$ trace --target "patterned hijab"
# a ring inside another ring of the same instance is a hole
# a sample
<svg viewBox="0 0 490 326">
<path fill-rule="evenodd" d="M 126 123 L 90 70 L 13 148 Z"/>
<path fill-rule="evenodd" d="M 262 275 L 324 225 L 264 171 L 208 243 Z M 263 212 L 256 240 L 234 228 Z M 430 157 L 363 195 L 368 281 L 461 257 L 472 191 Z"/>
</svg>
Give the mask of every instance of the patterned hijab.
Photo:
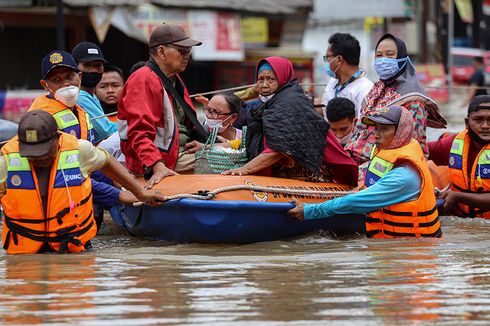
<svg viewBox="0 0 490 326">
<path fill-rule="evenodd" d="M 414 125 L 413 118 L 410 112 L 406 108 L 401 107 L 402 111 L 396 130 L 395 135 L 388 149 L 394 149 L 402 147 L 410 143 L 413 137 L 414 131 Z"/>
</svg>

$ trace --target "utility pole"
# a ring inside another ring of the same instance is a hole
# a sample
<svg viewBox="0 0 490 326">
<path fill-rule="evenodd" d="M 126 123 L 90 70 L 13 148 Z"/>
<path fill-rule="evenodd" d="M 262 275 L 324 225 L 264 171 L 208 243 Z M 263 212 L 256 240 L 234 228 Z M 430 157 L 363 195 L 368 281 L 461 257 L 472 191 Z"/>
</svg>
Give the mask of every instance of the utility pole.
<svg viewBox="0 0 490 326">
<path fill-rule="evenodd" d="M 454 29 L 454 0 L 447 0 L 448 6 L 448 61 L 447 65 L 448 69 L 448 86 L 451 88 L 453 85 L 452 71 L 453 63 L 453 56 L 451 51 L 452 45 L 453 47 Z"/>
<path fill-rule="evenodd" d="M 65 50 L 65 26 L 63 8 L 64 7 L 63 0 L 57 0 L 56 5 L 57 3 L 56 22 L 56 32 L 57 48 L 60 50 Z"/>
</svg>

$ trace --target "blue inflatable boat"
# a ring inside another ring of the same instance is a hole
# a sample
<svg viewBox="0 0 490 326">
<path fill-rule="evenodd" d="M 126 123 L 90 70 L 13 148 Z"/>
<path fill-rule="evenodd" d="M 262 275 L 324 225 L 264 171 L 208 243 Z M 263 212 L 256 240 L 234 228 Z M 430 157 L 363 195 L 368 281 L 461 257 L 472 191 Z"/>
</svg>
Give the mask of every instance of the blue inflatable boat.
<svg viewBox="0 0 490 326">
<path fill-rule="evenodd" d="M 298 221 L 286 215 L 287 211 L 295 206 L 290 201 L 293 196 L 304 202 L 321 202 L 330 198 L 336 192 L 350 191 L 350 187 L 329 183 L 312 183 L 294 180 L 253 176 L 224 176 L 182 175 L 165 178 L 157 187 L 166 197 L 186 193 L 190 197 L 209 194 L 214 189 L 261 187 L 272 190 L 272 192 L 243 189 L 220 192 L 208 200 L 190 198 L 172 199 L 157 207 L 144 206 L 134 207 L 125 206 L 121 211 L 119 223 L 131 234 L 150 239 L 182 243 L 196 242 L 201 243 L 231 243 L 242 244 L 255 242 L 281 240 L 299 236 L 318 230 L 324 230 L 337 235 L 345 235 L 365 232 L 364 215 L 342 215 L 311 221 Z M 281 189 L 287 193 L 276 193 L 274 189 Z"/>
</svg>

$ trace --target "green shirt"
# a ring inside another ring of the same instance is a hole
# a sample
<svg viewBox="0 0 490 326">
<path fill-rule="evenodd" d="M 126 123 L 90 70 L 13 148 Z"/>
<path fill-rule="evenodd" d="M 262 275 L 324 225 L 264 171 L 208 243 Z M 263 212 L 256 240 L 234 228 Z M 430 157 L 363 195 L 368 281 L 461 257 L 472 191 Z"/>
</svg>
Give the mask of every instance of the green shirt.
<svg viewBox="0 0 490 326">
<path fill-rule="evenodd" d="M 174 98 L 174 112 L 176 116 L 178 125 L 179 135 L 179 152 L 184 152 L 185 150 L 185 145 L 189 140 L 189 132 L 187 127 L 185 124 L 185 114 L 183 109 L 178 102 Z M 176 78 L 173 78 L 172 81 L 174 88 L 176 83 Z"/>
</svg>

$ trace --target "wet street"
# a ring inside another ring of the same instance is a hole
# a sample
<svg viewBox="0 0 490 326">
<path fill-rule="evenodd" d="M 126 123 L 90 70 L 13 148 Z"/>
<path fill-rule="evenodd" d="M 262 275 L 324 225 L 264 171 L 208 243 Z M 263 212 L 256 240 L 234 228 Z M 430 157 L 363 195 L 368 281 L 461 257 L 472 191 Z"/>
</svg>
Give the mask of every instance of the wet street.
<svg viewBox="0 0 490 326">
<path fill-rule="evenodd" d="M 465 323 L 483 325 L 490 324 L 490 222 L 449 218 L 442 218 L 443 239 L 429 239 L 373 240 L 360 235 L 342 239 L 330 238 L 319 233 L 285 241 L 240 245 L 207 245 L 195 244 L 177 245 L 134 238 L 124 234 L 99 236 L 93 241 L 94 249 L 86 253 L 69 255 L 47 254 L 15 256 L 0 255 L 0 325 L 142 325 L 191 324 L 323 325 L 327 323 L 335 325 L 380 325 L 432 323 L 454 325 Z M 449 130 L 460 130 L 466 110 L 457 103 L 463 99 L 457 96 L 450 105 L 443 106 L 443 113 L 450 123 Z M 430 130 L 429 139 L 437 137 L 440 131 Z"/>
</svg>

